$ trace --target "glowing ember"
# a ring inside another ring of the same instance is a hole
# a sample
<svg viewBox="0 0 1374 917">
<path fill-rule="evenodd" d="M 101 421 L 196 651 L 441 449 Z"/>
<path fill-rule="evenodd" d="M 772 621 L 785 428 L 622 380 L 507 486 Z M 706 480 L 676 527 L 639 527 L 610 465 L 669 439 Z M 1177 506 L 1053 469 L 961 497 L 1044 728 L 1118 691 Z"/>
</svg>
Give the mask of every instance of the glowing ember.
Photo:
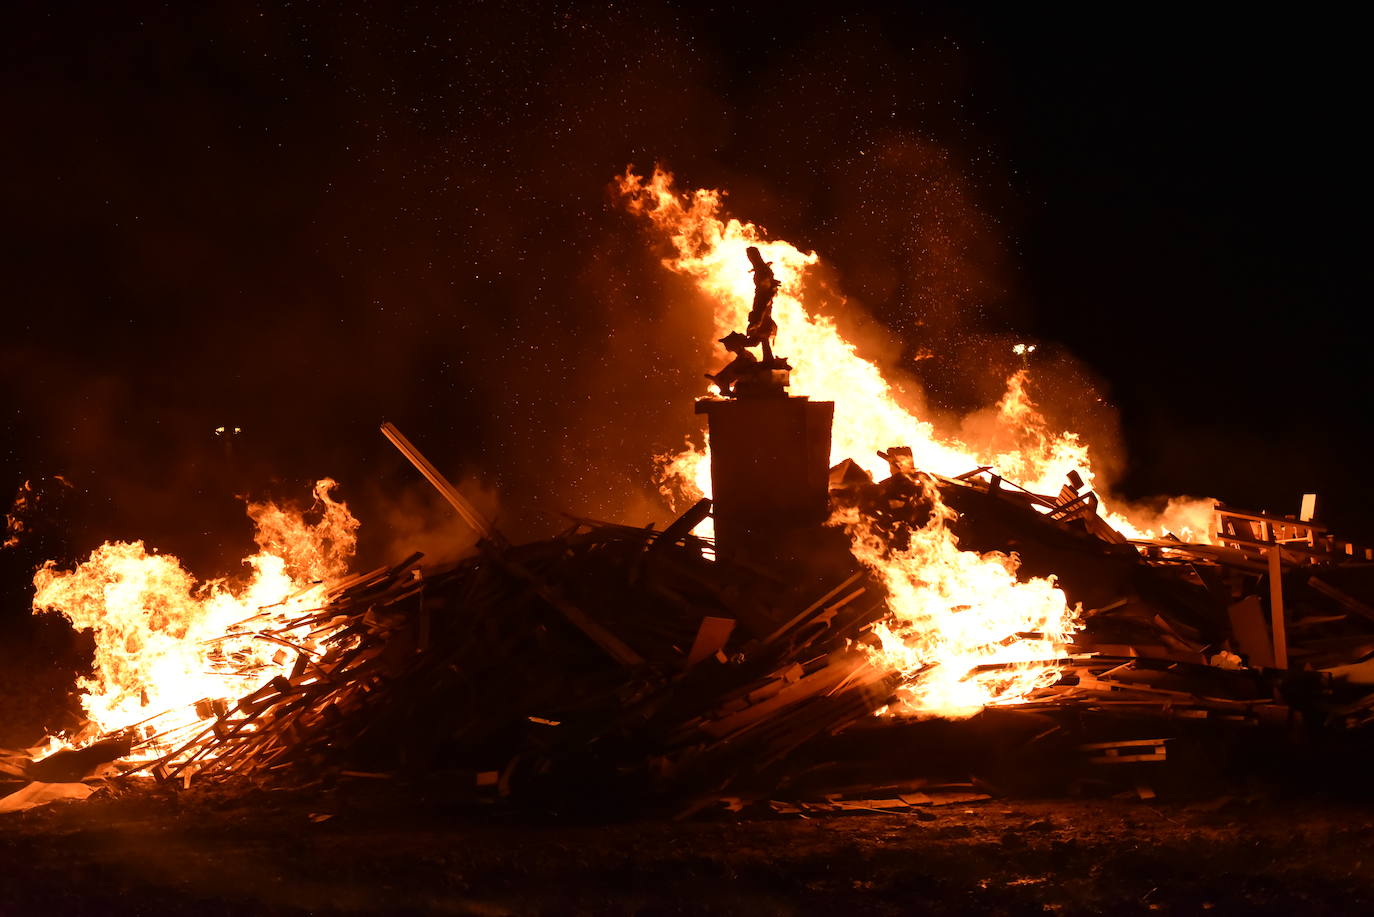
<svg viewBox="0 0 1374 917">
<path fill-rule="evenodd" d="M 236 588 L 223 579 L 199 584 L 175 557 L 148 552 L 142 543 L 104 543 L 74 570 L 62 571 L 49 561 L 35 573 L 34 612 L 57 611 L 95 636 L 94 676 L 81 682 L 90 727 L 77 740 L 142 724 L 140 739 L 160 733 L 162 740 L 147 741 L 139 751 L 146 758 L 198 722 L 197 702 L 240 697 L 290 669 L 300 653 L 313 653 L 327 632 L 292 634 L 290 645 L 258 636 L 267 627 L 275 630 L 319 604 L 330 581 L 343 576 L 355 548 L 358 523 L 343 504 L 330 497 L 336 482 L 325 478 L 314 487 L 316 522 L 309 522 L 301 512 L 268 503 L 249 504 L 248 514 L 255 524 L 259 552 L 243 561 L 253 570 L 247 583 Z"/>
<path fill-rule="evenodd" d="M 754 291 L 744 250 L 757 245 L 782 285 L 773 305 L 779 351 L 791 362 L 793 390 L 836 404 L 831 456 L 834 463 L 849 457 L 879 480 L 890 473 L 877 451 L 894 445 L 911 446 L 916 468 L 952 477 L 983 465 L 1035 492 L 1057 495 L 1069 471 L 1077 472 L 1089 489 L 1094 483 L 1088 448 L 1075 433 L 1053 431 L 1028 395 L 1029 370 L 1013 373 L 997 406 L 994 432 L 976 447 L 939 434 L 909 408 L 912 400 L 886 379 L 875 363 L 862 359 L 829 318 L 807 309 L 802 300 L 807 273 L 820 259 L 783 241 L 768 241 L 760 227 L 723 216 L 720 191 L 676 192 L 671 175 L 657 168 L 647 179 L 629 170 L 617 180 L 630 211 L 647 218 L 676 251 L 664 265 L 692 278 L 713 303 L 717 337 L 744 326 Z M 906 708 L 923 713 L 968 714 L 987 704 L 1007 702 L 1056 677 L 1059 645 L 1076 621 L 1059 590 L 1044 580 L 1017 583 L 1014 558 L 960 551 L 942 512 L 936 522 L 915 536 L 909 549 L 894 553 L 858 517 L 845 518 L 857 557 L 878 572 L 890 589 L 893 620 L 879 630 L 884 664 L 907 673 Z M 1099 512 L 1129 538 L 1156 538 L 1154 527 L 1167 525 L 1186 538 L 1204 538 L 1212 501 L 1175 501 L 1164 517 L 1138 518 L 1139 526 L 1101 506 Z M 660 459 L 660 481 L 666 492 L 691 500 L 710 493 L 707 444 L 686 450 Z M 1014 661 L 1025 665 L 1014 672 L 965 677 L 976 664 Z M 1035 346 L 1019 344 L 1014 351 L 1027 357 Z M 1040 638 L 1016 637 L 1034 631 Z"/>
</svg>

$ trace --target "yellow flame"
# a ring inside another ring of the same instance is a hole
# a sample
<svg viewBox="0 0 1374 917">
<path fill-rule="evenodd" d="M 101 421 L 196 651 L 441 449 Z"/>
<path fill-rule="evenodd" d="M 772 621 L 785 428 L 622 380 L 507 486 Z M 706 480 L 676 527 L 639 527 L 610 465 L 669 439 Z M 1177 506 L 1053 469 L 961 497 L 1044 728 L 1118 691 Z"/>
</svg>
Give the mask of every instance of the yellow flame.
<svg viewBox="0 0 1374 917">
<path fill-rule="evenodd" d="M 1073 432 L 1054 432 L 1029 396 L 1027 368 L 1013 373 L 995 410 L 996 432 L 977 448 L 940 434 L 909 407 L 910 400 L 844 338 L 832 319 L 807 308 L 801 298 L 807 274 L 821 262 L 818 255 L 766 237 L 763 228 L 724 216 L 721 191 L 677 192 L 671 175 L 657 167 L 647 179 L 628 169 L 617 181 L 629 211 L 644 217 L 670 243 L 673 253 L 663 264 L 692 279 L 713 303 L 716 337 L 744 327 L 754 293 L 745 248 L 756 245 L 782 285 L 772 308 L 778 327 L 776 351 L 790 361 L 792 390 L 836 403 L 831 464 L 849 457 L 879 480 L 891 473 L 876 451 L 892 446 L 910 446 L 916 468 L 951 477 L 984 465 L 1033 492 L 1056 495 L 1072 470 L 1091 488 L 1094 478 L 1087 445 Z M 1056 677 L 1057 667 L 1032 661 L 1054 659 L 1076 619 L 1059 589 L 1046 580 L 1016 581 L 1016 559 L 999 554 L 979 555 L 962 551 L 942 520 L 918 534 L 907 551 L 893 552 L 857 517 L 841 518 L 853 540 L 856 557 L 877 571 L 890 590 L 893 619 L 877 630 L 887 663 L 912 677 L 903 693 L 905 711 L 962 715 L 991 703 L 1005 703 Z M 691 500 L 710 493 L 708 444 L 692 445 L 687 450 L 660 458 L 659 480 L 666 492 Z M 1211 513 L 1211 501 L 1177 501 L 1165 515 L 1147 520 L 1150 525 L 1190 523 L 1194 527 Z M 1138 526 L 1102 505 L 1100 513 L 1129 538 L 1157 537 L 1152 527 Z M 970 668 L 992 661 L 1025 663 L 1014 672 L 969 677 Z M 1036 348 L 1022 344 L 1015 351 L 1026 357 Z M 1016 634 L 1033 632 L 1040 638 L 1017 638 Z"/>
<path fill-rule="evenodd" d="M 299 633 L 289 637 L 299 650 L 255 636 L 270 628 L 275 631 L 303 612 L 318 606 L 329 581 L 344 575 L 356 545 L 357 520 L 331 494 L 335 481 L 319 480 L 314 492 L 319 520 L 309 523 L 301 512 L 269 503 L 250 503 L 248 513 L 255 523 L 259 551 L 244 561 L 252 570 L 248 582 L 236 588 L 223 579 L 199 583 L 175 557 L 149 552 L 142 542 L 106 542 L 73 570 L 59 570 L 51 560 L 35 572 L 34 612 L 53 611 L 67 616 L 77 628 L 91 630 L 95 639 L 94 675 L 80 682 L 91 734 L 110 734 L 156 717 L 152 730 L 175 733 L 199 720 L 193 706 L 202 699 L 237 698 L 290 671 L 299 652 L 313 653 L 327 633 Z M 164 746 L 155 742 L 143 749 L 145 757 Z"/>
<path fill-rule="evenodd" d="M 891 616 L 873 629 L 880 645 L 867 651 L 882 670 L 898 670 L 906 677 L 898 692 L 900 711 L 919 715 L 968 716 L 987 706 L 1020 702 L 1034 689 L 1054 683 L 1060 668 L 1046 662 L 1064 654 L 1064 645 L 1078 626 L 1079 607 L 1071 608 L 1053 579 L 1034 578 L 1018 581 L 1016 555 L 962 551 L 948 525 L 956 516 L 940 499 L 938 488 L 929 485 L 923 492 L 933 506 L 930 522 L 911 533 L 910 544 L 898 551 L 854 508 L 837 512 L 833 522 L 844 525 L 851 538 L 854 557 L 874 571 L 886 588 Z"/>
<path fill-rule="evenodd" d="M 1090 489 L 1095 481 L 1088 448 L 1073 432 L 1054 432 L 1028 395 L 1029 370 L 1019 370 L 1008 379 L 1005 394 L 996 406 L 998 431 L 990 441 L 977 447 L 937 434 L 932 424 L 915 416 L 901 390 L 886 379 L 877 365 L 860 357 L 829 317 L 808 311 L 800 298 L 806 274 L 821 262 L 817 254 L 802 252 L 787 242 L 766 240 L 763 228 L 724 216 L 721 191 L 698 190 L 683 194 L 674 189 L 672 174 L 657 168 L 647 179 L 629 170 L 617 180 L 630 212 L 644 216 L 670 243 L 676 254 L 663 262 L 669 269 L 692 278 L 713 301 L 716 336 L 744 327 L 754 292 L 744 249 L 756 245 L 782 285 L 773 305 L 778 327 L 777 350 L 792 363 L 792 388 L 813 398 L 837 403 L 831 453 L 834 461 L 850 458 L 879 479 L 888 475 L 886 462 L 876 456 L 877 450 L 897 445 L 911 446 L 916 467 L 950 477 L 986 465 L 1030 491 L 1057 495 L 1069 471 L 1077 471 Z M 1206 539 L 1207 526 L 1198 521 L 1210 517 L 1212 502 L 1178 500 L 1166 513 L 1148 518 L 1133 512 L 1137 525 L 1123 515 L 1099 511 L 1128 537 L 1149 538 L 1188 525 L 1192 537 Z M 682 497 L 697 498 L 710 492 L 705 442 L 670 458 L 660 473 L 667 483 L 679 485 Z M 1019 344 L 1017 353 L 1034 352 L 1034 345 Z"/>
</svg>

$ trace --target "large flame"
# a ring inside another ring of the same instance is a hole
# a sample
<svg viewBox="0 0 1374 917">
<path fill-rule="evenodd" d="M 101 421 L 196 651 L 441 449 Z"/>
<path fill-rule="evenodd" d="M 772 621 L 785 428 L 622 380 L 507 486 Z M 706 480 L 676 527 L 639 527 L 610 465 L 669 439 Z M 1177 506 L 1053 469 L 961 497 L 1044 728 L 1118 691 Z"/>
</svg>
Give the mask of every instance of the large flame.
<svg viewBox="0 0 1374 917">
<path fill-rule="evenodd" d="M 1095 480 L 1087 446 L 1074 432 L 1054 432 L 1029 396 L 1029 370 L 1019 370 L 1008 379 L 1005 394 L 996 406 L 997 434 L 979 448 L 937 433 L 932 424 L 917 417 L 907 396 L 845 339 L 832 319 L 806 307 L 802 299 L 806 276 L 821 259 L 784 241 L 769 241 L 760 227 L 724 216 L 720 191 L 677 192 L 670 174 L 658 168 L 647 179 L 628 169 L 617 183 L 630 211 L 643 216 L 671 244 L 674 254 L 663 262 L 669 269 L 692 278 L 713 303 L 716 336 L 744 327 L 754 292 L 745 249 L 756 245 L 782 285 L 773 305 L 779 351 L 790 361 L 792 388 L 813 398 L 836 402 L 831 464 L 849 457 L 878 479 L 888 477 L 889 467 L 876 451 L 891 446 L 910 446 L 916 468 L 952 477 L 984 465 L 1035 493 L 1058 494 L 1069 472 L 1077 472 L 1089 489 Z M 887 663 L 911 676 L 904 697 L 908 711 L 964 715 L 987 704 L 1010 702 L 1054 678 L 1064 636 L 1074 628 L 1075 617 L 1058 589 L 1046 581 L 1017 582 L 1014 558 L 960 551 L 940 512 L 930 526 L 914 535 L 909 549 L 895 553 L 857 517 L 842 519 L 853 539 L 856 557 L 877 571 L 888 587 L 894 619 L 878 630 Z M 1100 513 L 1129 538 L 1154 538 L 1167 527 L 1185 537 L 1205 537 L 1211 501 L 1172 501 L 1165 514 L 1135 523 L 1101 506 Z M 708 447 L 689 444 L 685 451 L 660 457 L 660 481 L 666 493 L 693 499 L 710 493 Z M 1016 661 L 1016 674 L 968 675 L 975 665 Z"/>
<path fill-rule="evenodd" d="M 284 640 L 278 629 L 319 603 L 330 582 L 344 575 L 356 545 L 357 520 L 331 494 L 336 482 L 326 479 L 316 483 L 314 508 L 304 512 L 267 502 L 248 504 L 259 551 L 243 561 L 252 571 L 246 582 L 235 587 L 225 578 L 200 584 L 175 557 L 149 552 L 142 542 L 106 542 L 73 570 L 59 570 L 51 560 L 36 572 L 34 611 L 60 612 L 78 628 L 91 630 L 95 640 L 94 674 L 80 683 L 89 724 L 79 739 L 141 726 L 139 740 L 160 734 L 166 741 L 143 742 L 140 756 L 149 757 L 198 721 L 206 712 L 204 701 L 237 698 L 290 671 L 298 655 L 315 653 L 326 632 L 292 634 Z M 275 639 L 259 636 L 271 628 Z"/>
<path fill-rule="evenodd" d="M 877 450 L 896 445 L 911 446 L 916 467 L 950 477 L 984 465 L 1033 492 L 1057 495 L 1068 473 L 1075 470 L 1090 489 L 1095 479 L 1088 447 L 1075 432 L 1054 432 L 1029 396 L 1029 370 L 1020 370 L 1007 379 L 1005 394 L 996 406 L 998 433 L 991 441 L 975 448 L 952 437 L 938 435 L 931 423 L 917 418 L 901 388 L 889 382 L 876 364 L 861 357 L 829 317 L 807 309 L 800 297 L 806 274 L 821 262 L 817 254 L 802 252 L 786 241 L 768 241 L 761 227 L 724 216 L 720 190 L 698 190 L 682 195 L 674 187 L 672 174 L 657 168 L 648 179 L 628 170 L 617 182 L 631 212 L 644 216 L 670 242 L 676 254 L 663 262 L 669 269 L 691 277 L 713 302 L 716 336 L 744 327 L 754 292 L 744 249 L 756 245 L 782 285 L 774 302 L 773 315 L 779 327 L 777 344 L 792 366 L 792 388 L 813 398 L 837 403 L 831 453 L 835 461 L 851 458 L 876 477 L 887 476 L 887 463 L 876 455 Z M 1154 538 L 1169 530 L 1185 538 L 1206 539 L 1213 500 L 1172 500 L 1162 513 L 1132 511 L 1130 515 L 1098 511 L 1129 538 Z M 709 465 L 705 443 L 666 458 L 660 473 L 664 486 L 688 498 L 709 493 Z"/>
<path fill-rule="evenodd" d="M 891 616 L 873 628 L 880 645 L 868 651 L 882 670 L 897 670 L 905 677 L 897 696 L 905 712 L 951 716 L 971 715 L 986 706 L 1018 702 L 1033 690 L 1054 683 L 1060 670 L 1049 661 L 1063 655 L 1064 646 L 1078 626 L 1079 608 L 1071 608 L 1053 579 L 1034 578 L 1018 581 L 1016 555 L 962 551 L 949 524 L 957 515 L 942 502 L 937 486 L 925 485 L 922 492 L 932 506 L 930 522 L 910 533 L 909 544 L 898 550 L 856 509 L 839 510 L 832 522 L 844 525 L 851 537 L 854 556 L 876 573 L 886 588 Z"/>
</svg>

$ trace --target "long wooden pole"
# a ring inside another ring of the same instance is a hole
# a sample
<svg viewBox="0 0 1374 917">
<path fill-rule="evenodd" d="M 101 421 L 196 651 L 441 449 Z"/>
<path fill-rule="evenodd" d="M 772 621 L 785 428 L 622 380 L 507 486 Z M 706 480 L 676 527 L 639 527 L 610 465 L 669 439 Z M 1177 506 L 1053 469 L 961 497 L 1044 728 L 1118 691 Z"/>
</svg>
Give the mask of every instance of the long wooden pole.
<svg viewBox="0 0 1374 917">
<path fill-rule="evenodd" d="M 1281 559 L 1281 548 L 1277 544 L 1268 548 L 1268 571 L 1271 594 L 1271 625 L 1273 638 L 1275 667 L 1286 670 L 1288 666 L 1285 617 L 1283 599 Z"/>
<path fill-rule="evenodd" d="M 381 424 L 381 431 L 392 443 L 450 503 L 464 521 L 484 539 L 490 541 L 496 540 L 497 534 L 493 524 L 484 517 L 424 456 L 391 422 Z"/>
<path fill-rule="evenodd" d="M 504 539 L 491 523 L 444 477 L 394 425 L 388 422 L 381 425 L 381 431 L 397 448 L 448 501 L 464 520 L 495 550 L 491 552 L 492 559 L 531 584 L 537 594 L 618 661 L 628 666 L 642 665 L 645 660 L 632 648 L 539 577 L 504 555 Z"/>
</svg>

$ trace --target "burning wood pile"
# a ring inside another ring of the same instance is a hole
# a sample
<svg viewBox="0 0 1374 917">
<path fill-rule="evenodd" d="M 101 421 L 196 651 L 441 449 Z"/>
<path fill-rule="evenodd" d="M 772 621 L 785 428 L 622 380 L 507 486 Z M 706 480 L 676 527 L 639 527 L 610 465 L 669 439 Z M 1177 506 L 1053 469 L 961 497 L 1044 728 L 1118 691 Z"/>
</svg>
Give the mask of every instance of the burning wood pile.
<svg viewBox="0 0 1374 917">
<path fill-rule="evenodd" d="M 326 774 L 390 774 L 407 770 L 465 772 L 471 788 L 537 798 L 570 791 L 685 801 L 717 795 L 732 782 L 767 771 L 792 750 L 817 735 L 844 727 L 888 702 L 896 678 L 873 671 L 847 642 L 859 636 L 882 607 L 856 572 L 803 606 L 785 584 L 707 557 L 708 544 L 680 529 L 662 532 L 580 520 L 556 539 L 515 547 L 487 544 L 479 555 L 445 570 L 420 576 L 414 560 L 336 586 L 324 606 L 291 625 L 331 629 L 322 653 L 300 653 L 292 671 L 231 704 L 208 708 L 201 732 L 148 766 L 163 780 L 238 774 L 294 781 Z"/>
<path fill-rule="evenodd" d="M 988 761 L 1021 762 L 1046 754 L 1085 787 L 1114 769 L 1140 790 L 1139 768 L 1162 765 L 1183 738 L 1253 728 L 1308 734 L 1357 731 L 1374 717 L 1374 551 L 1334 539 L 1306 505 L 1297 519 L 1184 500 L 1146 526 L 1109 509 L 1094 487 L 1087 449 L 1073 433 L 1054 434 L 1026 394 L 1027 367 L 1014 372 L 994 414 L 1001 435 L 977 447 L 938 437 L 827 320 L 804 308 L 800 280 L 817 258 L 718 215 L 719 195 L 678 196 L 662 172 L 647 181 L 627 172 L 621 191 L 678 249 L 668 264 L 710 293 L 732 362 L 711 377 L 717 392 L 696 402 L 709 421 L 710 446 L 666 458 L 662 478 L 691 507 L 663 531 L 574 518 L 567 532 L 534 544 L 512 545 L 390 424 L 382 431 L 481 537 L 476 555 L 446 568 L 422 569 L 419 555 L 366 574 L 343 576 L 357 522 L 318 485 L 319 525 L 300 527 L 273 507 L 249 506 L 260 533 L 254 583 L 238 595 L 215 582 L 197 592 L 178 565 L 137 545 L 103 545 L 76 576 L 40 569 L 35 607 L 61 609 L 78 625 L 103 631 L 86 703 L 93 727 L 41 762 L 0 756 L 0 773 L 41 782 L 78 779 L 103 760 L 180 785 L 228 776 L 279 783 L 443 773 L 456 795 L 568 807 L 614 800 L 636 808 L 687 813 L 722 799 L 794 798 L 825 810 L 838 792 L 858 793 L 866 809 L 921 804 L 938 784 L 949 799 L 1016 785 L 1015 775 L 968 784 Z M 948 752 L 994 719 L 1008 738 L 968 759 Z M 771 351 L 777 334 L 797 348 L 784 359 Z M 823 401 L 787 394 L 799 382 Z M 752 281 L 730 266 L 748 258 Z M 875 436 L 900 445 L 875 453 Z M 937 724 L 972 723 L 962 735 Z"/>
<path fill-rule="evenodd" d="M 712 509 L 704 499 L 664 531 L 577 519 L 557 538 L 514 547 L 489 528 L 477 555 L 443 569 L 423 570 L 418 557 L 336 582 L 316 605 L 285 619 L 267 616 L 238 622 L 230 633 L 287 651 L 291 669 L 236 700 L 203 700 L 193 734 L 171 745 L 150 726 L 130 729 L 86 752 L 65 752 L 30 767 L 33 779 L 60 779 L 64 760 L 78 771 L 134 748 L 162 746 L 159 756 L 124 767 L 181 784 L 234 775 L 283 784 L 440 772 L 460 798 L 501 798 L 559 807 L 616 803 L 683 813 L 724 800 L 790 798 L 809 811 L 894 807 L 977 796 L 995 785 L 950 786 L 950 773 L 917 756 L 898 762 L 873 751 L 871 736 L 917 722 L 899 715 L 903 699 L 939 662 L 908 672 L 883 653 L 875 629 L 891 619 L 893 594 L 875 574 L 853 559 L 825 588 L 780 578 L 763 567 L 717 555 L 712 541 L 692 534 Z M 828 496 L 839 512 L 859 512 L 897 550 L 949 520 L 966 545 L 1017 545 L 1025 577 L 1052 566 L 1070 600 L 1089 607 L 1055 659 L 985 662 L 954 673 L 959 683 L 1020 684 L 1007 712 L 1036 717 L 1036 740 L 1093 765 L 1145 767 L 1167 760 L 1167 747 L 1200 724 L 1359 727 L 1372 717 L 1374 691 L 1346 680 L 1374 650 L 1374 612 L 1352 594 L 1368 553 L 1327 537 L 1318 524 L 1218 508 L 1219 544 L 1126 541 L 1095 514 L 1092 494 L 1069 485 L 1054 498 L 1021 491 L 982 468 L 956 479 L 916 472 L 905 449 L 886 452 L 894 473 L 878 483 L 847 461 L 831 470 Z M 1001 642 L 1044 639 L 1024 632 Z M 904 789 L 873 798 L 876 787 Z"/>
</svg>

